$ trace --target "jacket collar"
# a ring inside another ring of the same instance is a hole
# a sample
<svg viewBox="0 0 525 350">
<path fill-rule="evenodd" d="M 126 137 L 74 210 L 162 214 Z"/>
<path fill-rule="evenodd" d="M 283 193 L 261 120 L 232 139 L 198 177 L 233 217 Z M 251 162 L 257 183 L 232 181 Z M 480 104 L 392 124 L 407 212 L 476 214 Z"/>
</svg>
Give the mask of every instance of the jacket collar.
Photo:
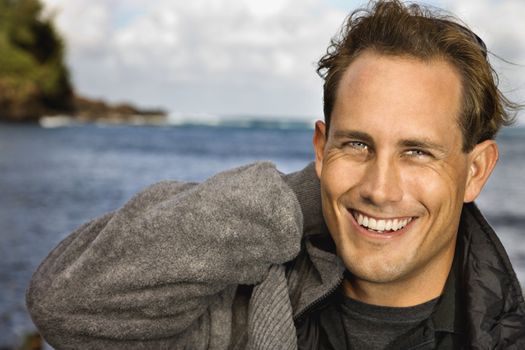
<svg viewBox="0 0 525 350">
<path fill-rule="evenodd" d="M 431 318 L 434 330 L 440 332 L 444 332 L 461 334 L 465 334 L 465 317 L 464 302 L 462 292 L 462 281 L 460 268 L 462 264 L 461 250 L 462 251 L 461 241 L 459 241 L 456 247 L 456 249 L 453 263 L 446 282 L 443 293 L 436 305 L 434 312 Z"/>
<path fill-rule="evenodd" d="M 464 205 L 459 229 L 465 233 L 459 237 L 463 246 L 461 254 L 462 262 L 460 269 L 463 283 L 460 287 L 463 295 L 469 336 L 471 348 L 525 349 L 525 306 L 522 291 L 507 254 L 495 233 L 484 218 L 474 203 Z"/>
</svg>

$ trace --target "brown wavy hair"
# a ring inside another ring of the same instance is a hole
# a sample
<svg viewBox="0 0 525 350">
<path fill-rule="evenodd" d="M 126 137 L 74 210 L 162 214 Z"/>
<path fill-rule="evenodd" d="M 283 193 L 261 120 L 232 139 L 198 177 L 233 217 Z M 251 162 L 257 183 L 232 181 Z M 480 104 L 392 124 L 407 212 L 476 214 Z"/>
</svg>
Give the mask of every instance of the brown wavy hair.
<svg viewBox="0 0 525 350">
<path fill-rule="evenodd" d="M 397 0 L 370 1 L 367 8 L 354 11 L 346 20 L 337 36 L 332 39 L 325 55 L 319 60 L 317 72 L 324 80 L 324 110 L 325 122 L 328 130 L 339 83 L 346 69 L 358 55 L 366 50 L 372 50 L 382 55 L 407 56 L 427 61 L 435 59 L 443 59 L 452 64 L 460 73 L 462 80 L 462 108 L 458 122 L 463 134 L 463 152 L 469 152 L 477 144 L 485 140 L 494 138 L 498 130 L 504 125 L 511 125 L 520 106 L 507 99 L 498 88 L 498 78 L 487 57 L 487 49 L 483 41 L 473 32 L 453 17 L 440 13 L 435 9 L 414 4 L 405 4 Z"/>
</svg>

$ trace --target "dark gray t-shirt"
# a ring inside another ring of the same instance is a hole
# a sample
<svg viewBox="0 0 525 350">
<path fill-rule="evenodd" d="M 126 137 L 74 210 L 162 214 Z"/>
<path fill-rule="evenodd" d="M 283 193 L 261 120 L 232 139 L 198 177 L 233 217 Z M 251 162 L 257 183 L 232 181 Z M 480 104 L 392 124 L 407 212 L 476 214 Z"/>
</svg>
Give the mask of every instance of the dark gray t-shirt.
<svg viewBox="0 0 525 350">
<path fill-rule="evenodd" d="M 425 303 L 411 307 L 386 307 L 366 304 L 344 296 L 341 291 L 339 296 L 333 299 L 335 301 L 321 311 L 319 320 L 324 340 L 321 341 L 321 349 L 340 350 L 345 349 L 388 349 L 390 344 L 407 334 L 411 333 L 417 328 L 423 326 L 424 321 L 429 318 L 439 298 L 434 299 Z"/>
</svg>

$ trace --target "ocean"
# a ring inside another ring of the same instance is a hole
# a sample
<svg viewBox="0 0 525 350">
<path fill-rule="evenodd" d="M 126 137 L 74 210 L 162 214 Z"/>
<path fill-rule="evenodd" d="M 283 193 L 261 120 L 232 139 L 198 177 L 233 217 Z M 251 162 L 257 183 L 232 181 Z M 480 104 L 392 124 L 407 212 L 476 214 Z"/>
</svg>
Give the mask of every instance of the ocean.
<svg viewBox="0 0 525 350">
<path fill-rule="evenodd" d="M 271 160 L 283 172 L 297 171 L 313 160 L 312 129 L 300 123 L 282 124 L 249 123 L 242 125 L 207 126 L 203 125 L 155 126 L 129 126 L 75 125 L 44 128 L 37 124 L 16 125 L 0 123 L 0 348 L 11 347 L 34 328 L 25 308 L 24 294 L 32 273 L 53 247 L 79 225 L 106 212 L 120 207 L 137 191 L 160 180 L 202 181 L 217 172 L 259 160 Z M 477 202 L 500 237 L 510 256 L 522 285 L 525 279 L 525 127 L 504 130 L 498 137 L 500 148 L 500 162 Z"/>
</svg>

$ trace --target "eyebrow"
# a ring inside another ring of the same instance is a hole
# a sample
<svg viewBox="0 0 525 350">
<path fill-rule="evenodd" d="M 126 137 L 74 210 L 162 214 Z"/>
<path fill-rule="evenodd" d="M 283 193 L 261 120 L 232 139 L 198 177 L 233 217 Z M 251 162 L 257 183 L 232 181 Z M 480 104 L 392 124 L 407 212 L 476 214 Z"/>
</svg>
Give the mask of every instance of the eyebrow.
<svg viewBox="0 0 525 350">
<path fill-rule="evenodd" d="M 446 153 L 446 148 L 441 145 L 426 139 L 409 139 L 405 140 L 401 140 L 398 144 L 400 146 L 410 148 L 417 148 L 433 150 L 443 153 Z"/>
<path fill-rule="evenodd" d="M 403 139 L 398 142 L 398 146 L 406 148 L 419 148 L 423 149 L 434 150 L 442 153 L 446 153 L 445 147 L 439 144 L 427 139 Z M 334 132 L 334 138 L 339 139 L 346 138 L 359 140 L 367 143 L 372 146 L 375 144 L 372 136 L 368 133 L 355 130 L 338 130 Z"/>
<path fill-rule="evenodd" d="M 372 136 L 367 133 L 359 131 L 353 130 L 338 130 L 334 132 L 334 138 L 336 139 L 340 139 L 344 138 L 349 139 L 354 139 L 358 140 L 363 141 L 371 145 L 375 144 L 374 143 Z"/>
</svg>

